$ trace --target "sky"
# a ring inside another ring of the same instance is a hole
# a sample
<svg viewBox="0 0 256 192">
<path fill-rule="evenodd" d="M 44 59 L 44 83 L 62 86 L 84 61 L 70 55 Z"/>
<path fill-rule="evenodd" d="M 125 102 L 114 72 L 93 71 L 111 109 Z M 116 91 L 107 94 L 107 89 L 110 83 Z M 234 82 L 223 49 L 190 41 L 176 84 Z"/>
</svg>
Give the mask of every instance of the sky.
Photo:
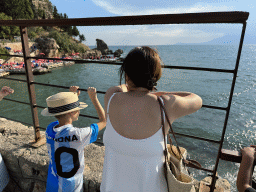
<svg viewBox="0 0 256 192">
<path fill-rule="evenodd" d="M 203 12 L 236 11 L 245 11 L 250 13 L 249 18 L 247 21 L 246 33 L 244 41 L 245 44 L 256 44 L 256 0 L 50 0 L 57 8 L 58 12 L 63 14 L 66 13 L 69 18 L 109 17 L 139 15 L 164 14 L 190 13 Z M 80 34 L 84 34 L 87 41 L 83 42 L 87 45 L 96 46 L 96 38 L 104 40 L 109 45 L 116 46 L 139 45 L 162 45 L 185 44 L 238 44 L 242 29 L 242 24 L 168 24 L 166 25 L 147 25 L 125 26 L 106 26 L 78 27 Z"/>
</svg>

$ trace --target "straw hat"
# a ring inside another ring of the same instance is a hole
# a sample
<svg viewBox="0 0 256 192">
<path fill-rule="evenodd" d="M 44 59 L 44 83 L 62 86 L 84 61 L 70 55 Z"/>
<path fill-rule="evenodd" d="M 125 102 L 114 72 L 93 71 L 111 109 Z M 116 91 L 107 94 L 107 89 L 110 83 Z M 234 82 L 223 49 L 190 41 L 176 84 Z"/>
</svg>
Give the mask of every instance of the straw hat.
<svg viewBox="0 0 256 192">
<path fill-rule="evenodd" d="M 76 92 L 61 92 L 47 98 L 46 100 L 48 108 L 45 108 L 41 113 L 41 115 L 46 116 L 53 116 L 65 114 L 71 112 L 82 109 L 86 108 L 88 106 L 87 104 L 83 102 L 79 102 L 79 100 Z"/>
</svg>

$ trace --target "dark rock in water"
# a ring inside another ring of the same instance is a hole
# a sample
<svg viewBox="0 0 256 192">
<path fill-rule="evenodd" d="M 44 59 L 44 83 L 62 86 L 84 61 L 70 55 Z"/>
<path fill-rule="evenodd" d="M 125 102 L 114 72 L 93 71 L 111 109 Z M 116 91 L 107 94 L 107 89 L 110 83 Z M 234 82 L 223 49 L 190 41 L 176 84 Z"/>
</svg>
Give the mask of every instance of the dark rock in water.
<svg viewBox="0 0 256 192">
<path fill-rule="evenodd" d="M 100 50 L 102 54 L 103 55 L 107 55 L 109 51 L 109 49 L 107 45 L 104 41 L 100 39 L 96 39 L 97 45 L 97 50 Z"/>
<path fill-rule="evenodd" d="M 114 54 L 115 57 L 120 57 L 123 52 L 123 50 L 119 49 L 115 51 Z"/>
</svg>

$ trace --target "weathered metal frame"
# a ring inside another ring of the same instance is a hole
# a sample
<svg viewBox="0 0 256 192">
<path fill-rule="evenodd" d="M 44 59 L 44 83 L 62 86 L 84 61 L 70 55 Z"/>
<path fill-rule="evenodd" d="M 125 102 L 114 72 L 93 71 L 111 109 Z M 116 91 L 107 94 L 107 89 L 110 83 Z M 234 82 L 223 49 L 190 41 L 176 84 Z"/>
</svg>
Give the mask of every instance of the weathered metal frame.
<svg viewBox="0 0 256 192">
<path fill-rule="evenodd" d="M 64 25 L 69 26 L 69 25 L 84 26 L 99 26 L 122 25 L 134 25 L 157 24 L 181 24 L 224 23 L 239 23 L 243 25 L 235 68 L 234 70 L 217 69 L 193 67 L 173 66 L 161 66 L 164 68 L 209 71 L 216 72 L 233 73 L 233 78 L 228 105 L 227 107 L 222 107 L 203 105 L 203 107 L 221 110 L 225 110 L 226 112 L 225 120 L 221 138 L 221 140 L 217 141 L 209 139 L 177 133 L 178 135 L 220 144 L 214 170 L 202 169 L 213 173 L 213 179 L 210 187 L 210 191 L 213 192 L 215 187 L 216 177 L 217 170 L 220 158 L 233 161 L 241 161 L 237 157 L 241 154 L 237 153 L 230 154 L 229 151 L 222 149 L 223 144 L 228 121 L 229 114 L 237 75 L 243 42 L 246 26 L 246 21 L 250 13 L 246 12 L 209 12 L 207 13 L 172 14 L 158 15 L 130 16 L 116 17 L 92 18 L 66 19 L 33 20 L 1 20 L 0 25 L 11 26 L 11 25 L 20 26 L 21 35 L 26 74 L 27 81 L 10 78 L 4 78 L 7 79 L 27 82 L 30 99 L 30 103 L 22 102 L 4 98 L 4 99 L 30 105 L 32 113 L 33 123 L 35 131 L 35 140 L 36 144 L 41 141 L 39 123 L 37 111 L 37 107 L 45 108 L 36 104 L 36 98 L 34 84 L 64 88 L 68 88 L 69 87 L 34 82 L 30 59 L 38 59 L 41 57 L 30 57 L 27 32 L 26 27 L 29 26 L 60 26 Z M 80 63 L 106 63 L 106 62 L 90 61 L 86 62 L 81 60 Z M 80 62 L 76 60 L 49 58 L 45 58 L 43 59 L 62 60 L 73 61 Z M 108 64 L 121 65 L 111 62 L 107 62 Z M 9 55 L 7 56 L 22 57 L 15 55 Z M 106 92 L 97 91 L 97 93 L 104 93 Z M 88 91 L 85 89 L 79 89 L 83 91 Z"/>
</svg>

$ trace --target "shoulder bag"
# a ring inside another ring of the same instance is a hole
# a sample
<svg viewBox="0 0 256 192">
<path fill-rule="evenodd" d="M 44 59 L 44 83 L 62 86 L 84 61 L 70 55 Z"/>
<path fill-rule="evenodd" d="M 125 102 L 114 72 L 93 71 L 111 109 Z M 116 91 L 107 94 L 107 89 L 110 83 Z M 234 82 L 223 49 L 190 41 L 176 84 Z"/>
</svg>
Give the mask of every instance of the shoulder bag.
<svg viewBox="0 0 256 192">
<path fill-rule="evenodd" d="M 165 109 L 159 97 L 158 96 L 158 100 L 160 104 L 161 108 L 162 126 L 163 124 L 162 129 L 164 137 L 164 143 L 165 147 L 164 152 L 165 158 L 164 167 L 164 171 L 167 182 L 169 192 L 195 192 L 194 182 L 194 178 L 189 174 L 187 170 L 186 165 L 190 165 L 188 166 L 191 167 L 197 168 L 195 167 L 201 168 L 201 165 L 197 162 L 193 160 L 186 160 L 186 155 L 187 153 L 185 148 L 183 148 L 179 147 L 173 130 Z M 167 149 L 165 132 L 163 116 L 162 108 L 164 110 L 166 119 L 168 121 L 169 125 L 177 146 L 172 145 L 172 141 L 169 134 L 168 133 L 168 137 L 170 144 Z"/>
</svg>

